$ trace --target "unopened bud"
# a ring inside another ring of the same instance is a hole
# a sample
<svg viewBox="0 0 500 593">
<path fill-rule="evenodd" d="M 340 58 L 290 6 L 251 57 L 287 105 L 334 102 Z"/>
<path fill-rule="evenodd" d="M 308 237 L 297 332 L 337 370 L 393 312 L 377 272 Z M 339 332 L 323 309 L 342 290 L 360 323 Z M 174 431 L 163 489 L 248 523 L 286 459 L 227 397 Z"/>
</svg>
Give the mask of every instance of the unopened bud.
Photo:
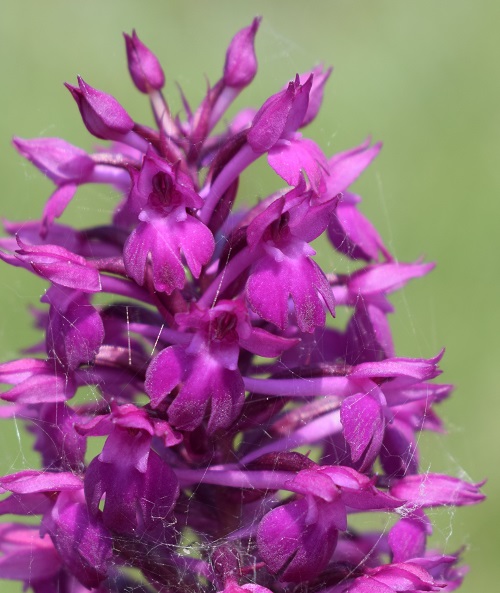
<svg viewBox="0 0 500 593">
<path fill-rule="evenodd" d="M 119 140 L 134 127 L 134 123 L 126 111 L 115 98 L 108 94 L 94 88 L 89 85 L 79 76 L 78 81 L 79 87 L 75 87 L 67 83 L 64 84 L 68 89 L 77 103 L 84 123 L 90 133 L 101 139 L 108 140 Z"/>
<path fill-rule="evenodd" d="M 140 40 L 134 29 L 131 36 L 124 33 L 129 71 L 135 85 L 139 91 L 146 94 L 153 90 L 159 90 L 164 86 L 165 78 L 163 70 L 157 58 Z"/>
</svg>

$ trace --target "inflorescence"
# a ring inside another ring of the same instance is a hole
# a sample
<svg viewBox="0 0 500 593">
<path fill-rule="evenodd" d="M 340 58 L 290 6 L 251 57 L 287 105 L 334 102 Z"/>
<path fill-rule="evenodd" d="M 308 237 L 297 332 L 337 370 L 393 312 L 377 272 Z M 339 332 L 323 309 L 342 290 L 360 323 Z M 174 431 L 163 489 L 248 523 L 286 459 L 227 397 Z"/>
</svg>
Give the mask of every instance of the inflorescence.
<svg viewBox="0 0 500 593">
<path fill-rule="evenodd" d="M 429 359 L 397 357 L 386 316 L 393 311 L 387 295 L 432 269 L 433 264 L 396 262 L 372 224 L 356 209 L 361 199 L 348 189 L 382 148 L 369 142 L 327 158 L 315 142 L 302 136 L 301 130 L 317 117 L 330 71 L 319 67 L 296 77 L 255 111 L 247 108 L 225 123 L 225 112 L 257 73 L 254 41 L 260 18 L 235 35 L 229 46 L 221 79 L 209 89 L 198 108 L 192 109 L 183 95 L 184 118 L 173 116 L 162 93 L 165 77 L 157 58 L 135 34 L 125 36 L 128 65 L 135 87 L 150 98 L 156 129 L 135 122 L 116 99 L 79 78 L 77 86 L 66 84 L 91 135 L 109 142 L 90 154 L 58 138 L 14 139 L 16 149 L 56 184 L 54 189 L 38 221 L 4 223 L 9 237 L 0 240 L 0 258 L 50 282 L 35 320 L 46 339 L 28 350 L 27 357 L 0 365 L 0 381 L 13 386 L 2 393 L 2 416 L 25 420 L 42 467 L 0 477 L 1 513 L 40 518 L 39 524 L 11 521 L 0 526 L 0 577 L 19 580 L 36 593 L 123 593 L 127 591 L 255 593 L 371 593 L 451 591 L 460 585 L 465 569 L 457 567 L 458 555 L 427 548 L 432 526 L 425 509 L 473 504 L 483 499 L 479 486 L 445 475 L 419 471 L 418 439 L 422 430 L 441 431 L 442 425 L 433 408 L 450 394 L 451 386 L 434 382 L 442 352 Z M 57 223 L 81 184 L 108 183 L 121 194 L 109 225 L 80 229 Z M 286 187 L 255 204 L 234 210 L 240 174 L 263 155 Z M 357 261 L 354 273 L 325 274 L 313 258 L 312 240 L 324 235 L 337 256 Z M 364 513 L 384 512 L 388 527 L 378 532 L 359 528 Z M 335 307 L 345 307 L 350 317 L 343 330 L 334 321 Z M 87 440 L 102 438 L 102 452 L 90 459 Z"/>
</svg>

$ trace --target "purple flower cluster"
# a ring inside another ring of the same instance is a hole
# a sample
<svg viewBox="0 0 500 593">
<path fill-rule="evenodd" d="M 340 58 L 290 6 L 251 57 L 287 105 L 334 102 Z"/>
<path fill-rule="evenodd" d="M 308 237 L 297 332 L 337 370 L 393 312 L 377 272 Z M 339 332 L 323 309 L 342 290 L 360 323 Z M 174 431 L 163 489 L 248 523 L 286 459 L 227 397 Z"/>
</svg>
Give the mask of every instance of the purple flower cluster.
<svg viewBox="0 0 500 593">
<path fill-rule="evenodd" d="M 161 91 L 166 79 L 157 59 L 135 34 L 125 36 L 128 65 L 135 87 L 150 98 L 156 129 L 135 122 L 115 98 L 78 78 L 78 86 L 66 84 L 91 135 L 111 143 L 90 154 L 58 138 L 14 139 L 15 148 L 56 185 L 39 221 L 4 224 L 9 237 L 0 240 L 0 258 L 51 283 L 41 300 L 47 308 L 36 312 L 36 325 L 45 332 L 45 340 L 29 349 L 26 358 L 0 364 L 0 382 L 13 386 L 2 393 L 2 416 L 25 419 L 42 467 L 0 477 L 2 514 L 41 518 L 39 522 L 7 522 L 0 526 L 0 577 L 19 580 L 36 593 L 123 593 L 127 591 L 255 593 L 371 593 L 451 591 L 459 587 L 465 569 L 455 566 L 459 557 L 426 547 L 433 527 L 424 509 L 477 503 L 483 498 L 478 485 L 442 474 L 420 473 L 418 443 L 421 430 L 442 430 L 433 406 L 449 396 L 452 386 L 433 382 L 442 353 L 428 359 L 401 358 L 395 354 L 387 317 L 393 310 L 387 295 L 432 269 L 432 263 L 400 263 L 392 257 L 376 230 L 357 209 L 360 198 L 348 189 L 381 149 L 367 142 L 329 158 L 300 131 L 317 116 L 330 72 L 319 67 L 296 77 L 255 111 L 246 109 L 225 123 L 226 110 L 257 73 L 254 40 L 260 20 L 237 33 L 229 45 L 222 76 L 194 110 L 183 96 L 185 118 L 173 116 Z M 58 223 L 80 184 L 108 183 L 122 195 L 107 226 L 77 229 Z M 262 156 L 286 186 L 255 205 L 233 210 L 241 173 Z M 326 274 L 315 261 L 312 241 L 323 235 L 337 255 L 358 262 L 354 273 Z M 352 527 L 352 516 L 383 511 L 389 526 L 379 532 Z M 341 330 L 333 319 L 336 306 L 349 310 L 348 324 Z M 86 449 L 95 436 L 103 440 L 102 450 L 93 459 Z"/>
</svg>

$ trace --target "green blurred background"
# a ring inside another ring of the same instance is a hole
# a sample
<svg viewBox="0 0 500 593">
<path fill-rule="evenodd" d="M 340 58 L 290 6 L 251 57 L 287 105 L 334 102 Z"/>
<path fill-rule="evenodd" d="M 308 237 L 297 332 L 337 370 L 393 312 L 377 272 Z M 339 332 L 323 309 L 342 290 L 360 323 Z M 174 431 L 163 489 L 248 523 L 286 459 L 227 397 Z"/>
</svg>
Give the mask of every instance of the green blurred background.
<svg viewBox="0 0 500 593">
<path fill-rule="evenodd" d="M 226 46 L 233 34 L 258 14 L 265 16 L 256 42 L 260 71 L 252 87 L 240 97 L 236 106 L 259 105 L 290 78 L 320 62 L 335 66 L 320 115 L 308 131 L 328 155 L 360 143 L 367 135 L 384 142 L 383 152 L 355 187 L 364 198 L 363 209 L 379 229 L 391 251 L 403 262 L 421 258 L 439 263 L 432 275 L 414 282 L 393 299 L 398 311 L 392 321 L 399 355 L 429 357 L 446 345 L 443 380 L 458 385 L 452 399 L 440 408 L 449 433 L 445 437 L 423 436 L 423 469 L 447 472 L 476 482 L 486 477 L 488 501 L 479 507 L 446 511 L 437 517 L 436 542 L 450 552 L 465 544 L 465 561 L 471 568 L 462 590 L 466 593 L 495 590 L 499 536 L 499 412 L 500 344 L 498 259 L 500 252 L 500 171 L 497 145 L 500 130 L 499 35 L 500 9 L 497 0 L 405 0 L 253 1 L 84 0 L 79 1 L 29 0 L 2 3 L 0 71 L 0 164 L 3 186 L 0 195 L 0 215 L 12 220 L 38 217 L 52 185 L 15 153 L 10 144 L 11 137 L 59 136 L 90 150 L 93 142 L 82 125 L 75 104 L 61 84 L 81 74 L 90 84 L 116 96 L 136 121 L 151 122 L 147 100 L 134 89 L 128 77 L 121 33 L 136 28 L 140 36 L 160 57 L 167 75 L 167 97 L 175 109 L 181 108 L 175 83 L 179 83 L 193 105 L 202 97 L 206 76 L 214 83 L 221 72 Z M 37 337 L 24 310 L 39 300 L 45 286 L 23 271 L 1 266 L 0 360 L 10 359 Z M 81 226 L 106 220 L 117 199 L 106 187 L 80 191 L 64 220 Z M 1 473 L 29 467 L 35 462 L 28 438 L 11 423 L 3 423 L 0 434 Z M 247 200 L 264 194 L 277 182 L 256 167 L 243 180 L 242 193 Z M 330 256 L 322 261 L 328 272 L 337 269 L 337 262 Z M 20 591 L 20 585 L 2 585 L 2 591 Z"/>
</svg>

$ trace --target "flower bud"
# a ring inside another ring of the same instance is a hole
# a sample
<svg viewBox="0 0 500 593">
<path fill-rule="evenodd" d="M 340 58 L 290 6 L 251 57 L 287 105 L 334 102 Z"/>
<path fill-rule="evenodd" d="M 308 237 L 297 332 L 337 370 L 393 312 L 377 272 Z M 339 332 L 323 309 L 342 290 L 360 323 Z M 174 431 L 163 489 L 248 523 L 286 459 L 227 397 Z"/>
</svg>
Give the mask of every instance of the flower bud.
<svg viewBox="0 0 500 593">
<path fill-rule="evenodd" d="M 164 86 L 165 78 L 163 70 L 157 58 L 140 40 L 134 29 L 131 36 L 124 34 L 127 56 L 129 72 L 135 85 L 139 91 L 146 94 L 153 90 L 159 90 Z"/>
<path fill-rule="evenodd" d="M 101 139 L 108 140 L 119 140 L 134 127 L 134 123 L 126 111 L 115 98 L 108 94 L 98 90 L 85 83 L 81 77 L 78 77 L 78 81 L 79 87 L 75 87 L 67 83 L 64 84 L 68 89 L 77 103 L 84 123 L 91 134 Z"/>
<path fill-rule="evenodd" d="M 261 21 L 261 17 L 256 17 L 250 26 L 239 31 L 233 38 L 227 50 L 223 78 L 224 83 L 229 87 L 242 88 L 250 84 L 255 76 L 257 69 L 257 62 L 255 53 L 254 42 L 255 36 Z"/>
</svg>

